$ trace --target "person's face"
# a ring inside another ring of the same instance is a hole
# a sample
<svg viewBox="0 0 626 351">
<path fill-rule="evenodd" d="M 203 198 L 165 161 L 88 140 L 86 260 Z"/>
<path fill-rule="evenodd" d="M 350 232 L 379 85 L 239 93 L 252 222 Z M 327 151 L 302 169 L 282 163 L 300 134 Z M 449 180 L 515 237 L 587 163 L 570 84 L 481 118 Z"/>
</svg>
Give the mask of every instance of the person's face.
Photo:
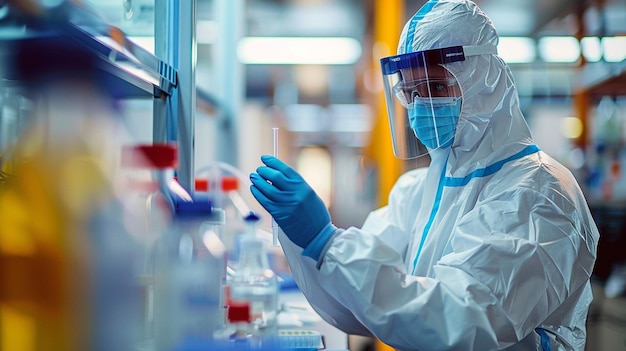
<svg viewBox="0 0 626 351">
<path fill-rule="evenodd" d="M 398 83 L 397 91 L 402 93 L 406 102 L 411 103 L 415 97 L 457 97 L 461 96 L 461 92 L 457 82 L 453 75 L 446 69 L 439 65 L 430 65 L 430 66 L 407 69 L 401 71 L 402 77 L 402 81 Z"/>
</svg>

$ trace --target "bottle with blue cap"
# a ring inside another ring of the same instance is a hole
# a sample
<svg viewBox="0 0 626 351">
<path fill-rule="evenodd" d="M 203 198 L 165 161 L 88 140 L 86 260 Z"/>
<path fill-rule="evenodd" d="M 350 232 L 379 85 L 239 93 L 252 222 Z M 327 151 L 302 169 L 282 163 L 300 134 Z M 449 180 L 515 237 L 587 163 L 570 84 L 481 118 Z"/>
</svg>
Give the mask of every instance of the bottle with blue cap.
<svg viewBox="0 0 626 351">
<path fill-rule="evenodd" d="M 251 212 L 244 218 L 247 230 L 245 234 L 240 237 L 239 244 L 240 253 L 236 270 L 230 282 L 230 290 L 229 302 L 234 303 L 250 303 L 250 326 L 249 330 L 251 342 L 257 342 L 261 344 L 275 339 L 277 334 L 277 308 L 278 288 L 277 277 L 270 267 L 264 241 L 257 236 L 257 226 L 260 219 L 255 213 Z"/>
<path fill-rule="evenodd" d="M 215 231 L 204 225 L 212 216 L 212 207 L 207 197 L 199 197 L 194 194 L 191 201 L 174 196 L 175 213 L 171 229 L 158 247 L 155 262 L 156 266 L 155 271 L 156 288 L 155 293 L 155 338 L 157 351 L 171 351 L 191 341 L 210 342 L 216 330 L 222 327 L 223 315 L 222 287 L 226 261 L 226 249 Z"/>
</svg>

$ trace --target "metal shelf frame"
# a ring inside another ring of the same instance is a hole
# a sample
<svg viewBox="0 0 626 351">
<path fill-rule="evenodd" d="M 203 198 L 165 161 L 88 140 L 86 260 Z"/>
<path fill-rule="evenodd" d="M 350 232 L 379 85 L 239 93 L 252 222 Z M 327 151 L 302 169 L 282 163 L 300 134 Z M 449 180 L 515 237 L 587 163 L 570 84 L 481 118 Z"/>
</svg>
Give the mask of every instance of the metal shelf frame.
<svg viewBox="0 0 626 351">
<path fill-rule="evenodd" d="M 155 54 L 150 53 L 127 38 L 120 29 L 106 23 L 90 9 L 66 0 L 54 13 L 39 17 L 16 12 L 15 16 L 0 23 L 0 60 L 11 60 L 13 43 L 30 44 L 44 43 L 51 44 L 78 45 L 86 49 L 97 57 L 97 67 L 104 72 L 101 84 L 111 88 L 114 97 L 120 99 L 153 99 L 153 142 L 177 142 L 179 149 L 179 162 L 178 179 L 182 186 L 193 192 L 194 149 L 195 87 L 196 44 L 195 33 L 196 0 L 155 0 Z M 2 79 L 5 86 L 19 85 L 19 80 L 9 72 L 2 72 Z"/>
<path fill-rule="evenodd" d="M 197 0 L 155 0 L 155 55 L 163 58 L 177 69 L 178 84 L 168 99 L 154 99 L 154 112 L 153 137 L 154 141 L 177 141 L 179 152 L 179 165 L 177 177 L 180 184 L 190 192 L 195 192 L 194 175 L 195 144 L 196 74 L 197 55 L 196 44 L 196 16 Z"/>
<path fill-rule="evenodd" d="M 176 70 L 170 65 L 127 39 L 122 31 L 116 28 L 97 21 L 97 17 L 91 16 L 88 25 L 85 20 L 86 11 L 75 5 L 71 10 L 72 14 L 67 21 L 54 21 L 42 19 L 40 24 L 32 19 L 24 22 L 18 22 L 2 25 L 0 29 L 0 41 L 2 49 L 2 59 L 10 59 L 12 44 L 19 42 L 31 42 L 35 44 L 40 41 L 79 45 L 93 53 L 98 59 L 98 67 L 110 75 L 111 81 L 106 83 L 116 84 L 120 92 L 119 98 L 147 98 L 164 95 L 170 95 L 177 84 L 177 77 Z M 12 80 L 9 72 L 5 72 L 5 79 Z"/>
</svg>

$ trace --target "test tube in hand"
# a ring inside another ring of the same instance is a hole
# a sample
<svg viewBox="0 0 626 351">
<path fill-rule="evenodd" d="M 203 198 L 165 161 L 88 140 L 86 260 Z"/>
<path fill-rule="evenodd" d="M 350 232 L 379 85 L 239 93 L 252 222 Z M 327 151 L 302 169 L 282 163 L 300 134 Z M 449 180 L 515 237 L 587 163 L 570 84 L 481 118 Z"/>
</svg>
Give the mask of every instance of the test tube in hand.
<svg viewBox="0 0 626 351">
<path fill-rule="evenodd" d="M 274 219 L 273 217 L 272 220 L 272 245 L 274 246 L 278 246 L 278 232 L 279 228 L 278 225 Z M 273 156 L 277 158 L 278 138 L 278 128 L 274 127 L 273 130 Z"/>
</svg>

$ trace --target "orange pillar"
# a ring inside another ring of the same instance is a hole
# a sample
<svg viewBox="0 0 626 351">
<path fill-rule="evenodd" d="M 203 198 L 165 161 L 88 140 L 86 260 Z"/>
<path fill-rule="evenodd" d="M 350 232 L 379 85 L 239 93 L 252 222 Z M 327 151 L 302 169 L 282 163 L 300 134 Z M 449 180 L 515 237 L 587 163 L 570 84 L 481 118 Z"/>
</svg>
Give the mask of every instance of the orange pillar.
<svg viewBox="0 0 626 351">
<path fill-rule="evenodd" d="M 386 107 L 384 94 L 382 90 L 376 94 L 376 119 L 370 144 L 367 151 L 369 155 L 377 165 L 379 175 L 377 192 L 379 205 L 385 205 L 391 188 L 403 170 L 402 162 L 394 156 L 391 140 L 391 136 Z M 404 0 L 374 0 L 374 51 L 372 55 L 373 59 L 374 71 L 379 73 L 378 77 L 382 78 L 379 61 L 382 57 L 395 55 L 404 20 Z M 393 351 L 394 349 L 376 339 L 376 351 Z"/>
<path fill-rule="evenodd" d="M 581 90 L 576 92 L 573 97 L 574 104 L 575 110 L 578 116 L 582 120 L 583 129 L 581 134 L 579 138 L 575 141 L 575 145 L 583 149 L 586 149 L 589 136 L 588 136 L 590 125 L 589 109 L 590 99 L 586 91 Z"/>
<path fill-rule="evenodd" d="M 376 120 L 372 132 L 370 142 L 365 152 L 367 158 L 375 163 L 378 173 L 377 193 L 378 197 L 378 205 L 386 205 L 388 195 L 393 185 L 402 171 L 402 162 L 394 156 L 391 140 L 391 136 L 384 97 L 382 89 L 375 94 L 374 108 Z M 404 19 L 404 0 L 375 0 L 373 11 L 374 21 L 372 63 L 374 72 L 378 72 L 376 79 L 382 80 L 379 60 L 383 57 L 395 54 Z"/>
</svg>

